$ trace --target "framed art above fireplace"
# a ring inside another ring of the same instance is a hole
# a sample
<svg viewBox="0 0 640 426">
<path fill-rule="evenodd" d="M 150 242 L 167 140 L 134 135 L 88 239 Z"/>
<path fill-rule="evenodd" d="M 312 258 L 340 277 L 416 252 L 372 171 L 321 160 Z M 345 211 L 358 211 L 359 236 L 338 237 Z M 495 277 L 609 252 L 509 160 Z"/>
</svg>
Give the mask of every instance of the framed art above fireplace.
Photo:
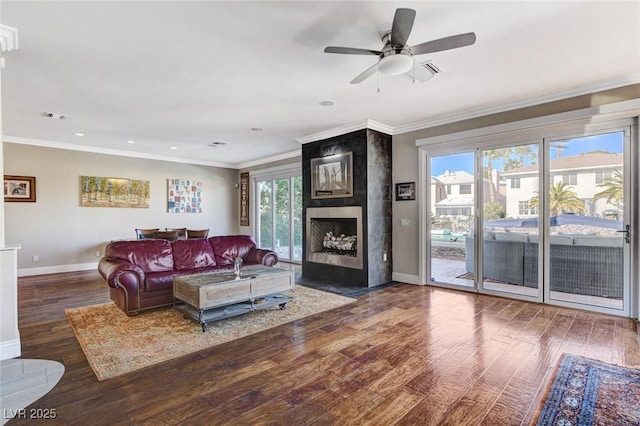
<svg viewBox="0 0 640 426">
<path fill-rule="evenodd" d="M 346 152 L 318 158 L 311 159 L 311 199 L 340 198 L 353 197 L 353 165 L 352 152 Z"/>
</svg>

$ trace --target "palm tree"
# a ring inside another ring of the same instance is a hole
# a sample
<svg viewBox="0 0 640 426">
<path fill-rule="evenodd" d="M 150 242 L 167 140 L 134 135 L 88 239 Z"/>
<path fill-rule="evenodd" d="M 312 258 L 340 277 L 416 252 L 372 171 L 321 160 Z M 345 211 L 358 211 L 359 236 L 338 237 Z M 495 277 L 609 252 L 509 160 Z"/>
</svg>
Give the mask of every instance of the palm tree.
<svg viewBox="0 0 640 426">
<path fill-rule="evenodd" d="M 550 203 L 550 212 L 553 217 L 560 213 L 565 212 L 581 213 L 585 211 L 584 203 L 577 196 L 572 187 L 562 182 L 557 182 L 554 186 L 550 188 L 550 195 L 549 199 Z M 529 200 L 529 207 L 539 207 L 539 196 L 536 195 Z"/>
<path fill-rule="evenodd" d="M 612 176 L 605 178 L 602 184 L 598 184 L 597 186 L 605 189 L 593 195 L 593 200 L 603 199 L 607 202 L 617 207 L 621 212 L 623 209 L 624 202 L 623 197 L 623 191 L 624 185 L 622 172 L 619 170 L 614 170 Z"/>
</svg>

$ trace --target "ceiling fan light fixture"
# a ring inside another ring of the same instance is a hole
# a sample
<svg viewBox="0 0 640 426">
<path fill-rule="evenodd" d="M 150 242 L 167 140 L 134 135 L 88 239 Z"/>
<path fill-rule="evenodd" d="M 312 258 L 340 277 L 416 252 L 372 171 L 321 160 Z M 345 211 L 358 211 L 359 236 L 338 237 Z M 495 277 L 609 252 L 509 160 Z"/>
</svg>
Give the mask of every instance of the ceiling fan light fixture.
<svg viewBox="0 0 640 426">
<path fill-rule="evenodd" d="M 378 70 L 382 73 L 392 75 L 399 75 L 407 72 L 412 69 L 413 64 L 413 60 L 411 56 L 403 54 L 398 54 L 394 55 L 386 56 L 379 60 L 378 66 Z"/>
</svg>

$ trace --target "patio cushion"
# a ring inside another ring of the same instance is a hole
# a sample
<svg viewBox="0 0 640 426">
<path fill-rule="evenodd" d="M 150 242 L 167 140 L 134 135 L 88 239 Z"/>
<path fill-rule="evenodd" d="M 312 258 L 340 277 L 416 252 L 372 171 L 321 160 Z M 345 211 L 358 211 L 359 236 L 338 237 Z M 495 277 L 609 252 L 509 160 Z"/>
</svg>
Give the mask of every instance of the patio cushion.
<svg viewBox="0 0 640 426">
<path fill-rule="evenodd" d="M 579 237 L 574 237 L 573 241 L 574 245 L 581 246 L 588 246 L 611 247 L 623 247 L 623 239 L 614 237 L 592 236 L 581 236 Z"/>
<path fill-rule="evenodd" d="M 528 242 L 528 236 L 527 234 L 515 233 L 511 233 L 507 232 L 505 233 L 495 233 L 495 239 L 498 241 L 503 241 L 524 242 Z"/>
</svg>

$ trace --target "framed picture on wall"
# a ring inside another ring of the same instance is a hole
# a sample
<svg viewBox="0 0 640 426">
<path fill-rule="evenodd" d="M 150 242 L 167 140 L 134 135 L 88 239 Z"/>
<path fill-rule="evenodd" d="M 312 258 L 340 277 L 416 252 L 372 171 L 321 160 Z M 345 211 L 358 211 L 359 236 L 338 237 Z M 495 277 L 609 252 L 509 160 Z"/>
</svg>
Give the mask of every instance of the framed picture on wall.
<svg viewBox="0 0 640 426">
<path fill-rule="evenodd" d="M 240 174 L 240 182 L 239 186 L 240 194 L 240 226 L 249 226 L 250 222 L 249 221 L 249 172 L 244 172 Z"/>
<path fill-rule="evenodd" d="M 18 176 L 4 175 L 4 202 L 36 202 L 36 184 L 35 177 L 27 176 Z"/>
<path fill-rule="evenodd" d="M 415 182 L 407 182 L 405 183 L 398 183 L 395 185 L 396 191 L 396 198 L 395 196 L 396 201 L 415 200 Z"/>
<path fill-rule="evenodd" d="M 352 152 L 347 152 L 324 157 L 311 159 L 311 198 L 316 199 L 353 197 L 353 167 Z"/>
</svg>

